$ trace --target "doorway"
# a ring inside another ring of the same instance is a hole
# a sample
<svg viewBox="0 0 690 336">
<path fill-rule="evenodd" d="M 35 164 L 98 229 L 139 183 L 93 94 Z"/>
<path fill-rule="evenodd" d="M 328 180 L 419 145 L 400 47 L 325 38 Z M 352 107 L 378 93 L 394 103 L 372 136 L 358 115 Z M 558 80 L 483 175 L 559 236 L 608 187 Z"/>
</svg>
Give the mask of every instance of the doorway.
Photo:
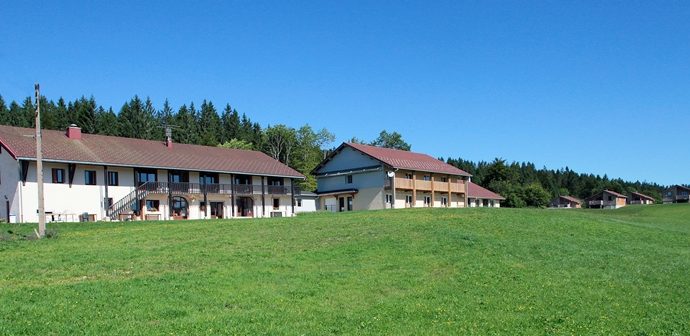
<svg viewBox="0 0 690 336">
<path fill-rule="evenodd" d="M 239 197 L 236 202 L 237 209 L 239 218 L 240 217 L 253 217 L 253 199 L 249 197 Z"/>
<path fill-rule="evenodd" d="M 223 211 L 224 203 L 222 202 L 210 202 L 210 212 L 211 218 L 223 218 Z"/>
<path fill-rule="evenodd" d="M 339 212 L 344 212 L 345 210 L 345 198 L 343 197 L 339 197 Z"/>
<path fill-rule="evenodd" d="M 188 204 L 187 200 L 183 197 L 178 196 L 174 196 L 172 199 L 172 207 L 171 205 L 173 219 L 188 219 Z"/>
</svg>

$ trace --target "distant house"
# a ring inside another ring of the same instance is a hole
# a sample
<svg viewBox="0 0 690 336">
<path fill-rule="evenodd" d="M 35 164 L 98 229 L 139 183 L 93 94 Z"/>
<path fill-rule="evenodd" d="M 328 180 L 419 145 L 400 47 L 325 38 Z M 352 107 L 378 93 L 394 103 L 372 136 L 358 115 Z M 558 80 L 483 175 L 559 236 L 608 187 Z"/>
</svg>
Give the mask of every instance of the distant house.
<svg viewBox="0 0 690 336">
<path fill-rule="evenodd" d="M 674 185 L 665 190 L 663 194 L 663 204 L 672 203 L 688 203 L 690 198 L 690 188 L 684 186 L 678 185 Z"/>
<path fill-rule="evenodd" d="M 317 183 L 317 193 L 319 197 L 318 209 L 336 212 L 396 208 L 423 207 L 465 207 L 467 203 L 467 182 L 469 174 L 451 165 L 425 154 L 353 143 L 343 143 L 313 170 Z"/>
<path fill-rule="evenodd" d="M 655 203 L 655 199 L 653 197 L 637 192 L 632 192 L 631 195 L 630 200 L 630 204 L 639 204 L 644 205 L 653 204 Z"/>
<path fill-rule="evenodd" d="M 627 196 L 621 194 L 613 191 L 607 190 L 603 190 L 603 191 L 588 198 L 586 200 L 589 208 L 614 209 L 620 208 L 626 206 L 627 202 Z"/>
<path fill-rule="evenodd" d="M 506 198 L 489 190 L 480 186 L 477 184 L 470 181 L 468 183 L 468 189 L 469 207 L 500 207 L 500 202 Z"/>
<path fill-rule="evenodd" d="M 582 204 L 581 200 L 571 196 L 559 196 L 558 198 L 554 199 L 551 203 L 551 207 L 558 208 L 581 208 Z"/>
</svg>

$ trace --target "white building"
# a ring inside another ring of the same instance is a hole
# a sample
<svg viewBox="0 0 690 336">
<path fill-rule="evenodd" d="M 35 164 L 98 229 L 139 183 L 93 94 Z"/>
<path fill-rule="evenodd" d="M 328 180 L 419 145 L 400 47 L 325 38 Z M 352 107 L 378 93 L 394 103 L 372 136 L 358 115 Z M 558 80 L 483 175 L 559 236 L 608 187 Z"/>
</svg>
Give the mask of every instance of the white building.
<svg viewBox="0 0 690 336">
<path fill-rule="evenodd" d="M 82 134 L 78 127 L 70 127 L 67 132 L 43 130 L 43 167 L 46 221 L 77 221 L 83 218 L 89 220 L 166 219 L 189 219 L 245 217 L 291 216 L 296 212 L 294 195 L 300 194 L 294 183 L 305 176 L 261 152 L 183 144 L 173 144 L 171 138 L 166 142 L 87 134 Z M 6 201 L 0 208 L 0 217 L 13 222 L 38 222 L 35 143 L 32 129 L 6 126 L 0 126 L 0 197 Z"/>
<path fill-rule="evenodd" d="M 315 193 L 307 192 L 302 191 L 300 194 L 295 197 L 296 201 L 295 212 L 297 213 L 312 212 L 317 211 L 317 203 L 318 197 Z"/>
</svg>

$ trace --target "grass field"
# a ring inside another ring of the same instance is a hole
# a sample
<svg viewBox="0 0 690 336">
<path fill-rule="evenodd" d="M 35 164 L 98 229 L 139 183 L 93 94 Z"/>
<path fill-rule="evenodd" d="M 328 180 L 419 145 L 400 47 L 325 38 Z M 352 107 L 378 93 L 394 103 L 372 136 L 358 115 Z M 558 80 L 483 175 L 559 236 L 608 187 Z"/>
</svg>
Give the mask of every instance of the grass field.
<svg viewBox="0 0 690 336">
<path fill-rule="evenodd" d="M 146 334 L 477 334 L 561 334 L 690 335 L 690 205 L 633 206 L 611 211 L 516 209 L 425 209 L 301 215 L 296 218 L 216 221 L 63 224 L 56 227 L 59 237 L 37 241 L 0 241 L 0 335 L 100 334 L 123 335 Z M 3 224 L 0 229 L 29 232 L 32 227 Z"/>
</svg>

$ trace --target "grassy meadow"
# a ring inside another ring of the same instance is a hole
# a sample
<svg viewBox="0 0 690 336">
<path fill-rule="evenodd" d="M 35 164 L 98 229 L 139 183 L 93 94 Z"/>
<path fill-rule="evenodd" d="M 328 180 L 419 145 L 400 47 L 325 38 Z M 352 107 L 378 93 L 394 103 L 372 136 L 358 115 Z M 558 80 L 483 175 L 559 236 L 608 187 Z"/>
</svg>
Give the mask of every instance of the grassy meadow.
<svg viewBox="0 0 690 336">
<path fill-rule="evenodd" d="M 95 335 L 208 334 L 391 334 L 454 334 L 675 335 L 690 335 L 690 205 L 632 206 L 617 210 L 473 209 L 418 209 L 341 213 L 318 213 L 275 219 L 70 224 L 48 225 L 59 233 L 57 237 L 38 241 L 0 240 L 0 335 L 90 334 Z M 35 226 L 1 224 L 0 232 L 30 232 Z"/>
</svg>

